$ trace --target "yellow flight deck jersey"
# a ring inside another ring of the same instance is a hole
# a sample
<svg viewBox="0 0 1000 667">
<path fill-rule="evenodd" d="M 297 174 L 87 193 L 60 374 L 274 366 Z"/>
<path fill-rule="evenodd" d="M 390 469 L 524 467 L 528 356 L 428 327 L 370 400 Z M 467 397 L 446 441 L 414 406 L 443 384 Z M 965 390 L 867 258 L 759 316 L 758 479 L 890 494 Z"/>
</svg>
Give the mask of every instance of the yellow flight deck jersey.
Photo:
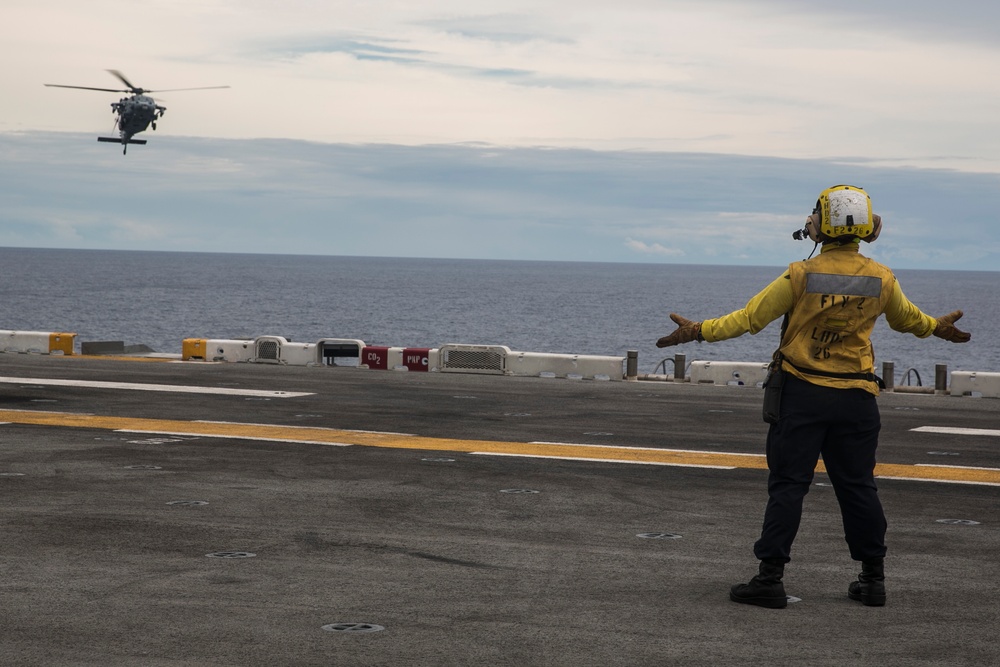
<svg viewBox="0 0 1000 667">
<path fill-rule="evenodd" d="M 784 359 L 783 369 L 796 377 L 814 384 L 838 388 L 860 388 L 877 395 L 878 387 L 874 379 L 874 355 L 869 336 L 877 319 L 884 312 L 888 325 L 896 331 L 913 334 L 921 338 L 931 335 L 937 324 L 936 319 L 924 313 L 906 298 L 891 271 L 883 265 L 858 253 L 857 241 L 843 245 L 826 244 L 816 258 L 790 264 L 787 271 L 750 300 L 745 307 L 722 317 L 703 321 L 700 333 L 705 341 L 714 342 L 760 331 L 769 323 L 787 313 L 789 317 L 787 328 L 781 340 L 780 351 Z M 835 377 L 810 373 L 810 370 L 825 374 L 865 376 L 869 377 Z"/>
</svg>

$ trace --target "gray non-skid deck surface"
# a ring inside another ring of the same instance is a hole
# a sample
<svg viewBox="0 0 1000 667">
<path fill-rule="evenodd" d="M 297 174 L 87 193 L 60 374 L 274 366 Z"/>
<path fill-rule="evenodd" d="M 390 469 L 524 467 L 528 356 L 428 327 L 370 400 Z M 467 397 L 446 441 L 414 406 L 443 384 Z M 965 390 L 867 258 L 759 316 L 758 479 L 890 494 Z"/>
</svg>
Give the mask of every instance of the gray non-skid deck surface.
<svg viewBox="0 0 1000 667">
<path fill-rule="evenodd" d="M 1000 665 L 999 486 L 880 480 L 889 523 L 888 606 L 869 609 L 845 598 L 857 568 L 848 555 L 832 488 L 817 475 L 785 581 L 788 594 L 802 599 L 779 611 L 730 603 L 727 588 L 756 571 L 751 551 L 765 500 L 766 472 L 474 455 L 450 451 L 279 443 L 11 423 L 0 426 L 0 663 L 7 665 L 933 665 Z M 212 420 L 398 432 L 452 439 L 566 442 L 761 454 L 765 432 L 758 389 L 223 364 L 180 364 L 0 355 L 0 376 L 314 392 L 313 396 L 274 399 L 39 385 L 27 381 L 0 383 L 0 410 L 35 410 L 180 420 Z M 883 396 L 881 462 L 998 467 L 999 437 L 911 432 L 920 425 L 998 428 L 997 400 L 897 394 Z M 324 630 L 337 623 L 353 624 L 375 632 Z M 255 557 L 216 558 L 219 552 Z M 951 518 L 980 523 L 940 523 Z"/>
</svg>

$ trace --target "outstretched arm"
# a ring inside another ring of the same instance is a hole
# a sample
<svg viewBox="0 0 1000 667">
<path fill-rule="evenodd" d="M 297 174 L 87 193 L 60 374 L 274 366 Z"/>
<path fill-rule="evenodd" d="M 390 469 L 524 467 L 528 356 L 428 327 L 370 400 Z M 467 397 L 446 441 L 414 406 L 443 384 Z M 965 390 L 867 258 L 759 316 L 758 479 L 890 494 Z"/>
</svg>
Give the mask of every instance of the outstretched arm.
<svg viewBox="0 0 1000 667">
<path fill-rule="evenodd" d="M 744 308 L 719 318 L 709 319 L 702 322 L 694 322 L 673 313 L 669 315 L 679 328 L 669 335 L 660 338 L 656 343 L 657 347 L 666 347 L 695 340 L 713 342 L 737 337 L 746 333 L 755 334 L 791 308 L 793 296 L 787 271 L 750 300 Z"/>
<path fill-rule="evenodd" d="M 971 338 L 971 334 L 961 331 L 953 324 L 964 315 L 960 309 L 941 317 L 935 318 L 924 313 L 904 295 L 896 280 L 885 313 L 887 322 L 892 329 L 904 333 L 912 333 L 918 337 L 923 338 L 933 335 L 951 342 L 960 343 L 968 342 Z"/>
</svg>

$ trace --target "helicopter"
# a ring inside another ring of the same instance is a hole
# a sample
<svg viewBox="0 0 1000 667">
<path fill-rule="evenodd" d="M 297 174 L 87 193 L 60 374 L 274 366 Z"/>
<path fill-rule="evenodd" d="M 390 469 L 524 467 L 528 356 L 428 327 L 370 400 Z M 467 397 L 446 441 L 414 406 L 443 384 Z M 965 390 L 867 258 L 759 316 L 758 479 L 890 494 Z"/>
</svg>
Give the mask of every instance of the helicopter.
<svg viewBox="0 0 1000 667">
<path fill-rule="evenodd" d="M 118 130 L 119 137 L 97 137 L 98 142 L 122 143 L 123 147 L 123 154 L 127 154 L 127 145 L 132 144 L 144 145 L 148 142 L 144 139 L 133 139 L 134 135 L 144 131 L 151 126 L 155 132 L 158 119 L 162 118 L 167 109 L 145 93 L 229 88 L 229 86 L 214 86 L 195 88 L 185 88 L 154 91 L 135 86 L 118 70 L 106 70 L 120 80 L 128 88 L 118 89 L 52 84 L 43 84 L 48 87 L 54 87 L 101 91 L 130 93 L 131 97 L 123 97 L 117 102 L 111 103 L 112 112 L 116 115 L 115 126 Z"/>
</svg>

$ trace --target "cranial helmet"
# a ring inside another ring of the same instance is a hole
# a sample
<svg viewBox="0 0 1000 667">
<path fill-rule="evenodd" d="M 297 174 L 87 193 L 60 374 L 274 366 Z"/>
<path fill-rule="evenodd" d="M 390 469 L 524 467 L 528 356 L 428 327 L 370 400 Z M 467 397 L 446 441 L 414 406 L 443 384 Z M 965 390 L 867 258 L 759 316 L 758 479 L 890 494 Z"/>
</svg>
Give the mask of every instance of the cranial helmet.
<svg viewBox="0 0 1000 667">
<path fill-rule="evenodd" d="M 824 243 L 836 241 L 847 242 L 857 238 L 870 243 L 878 237 L 881 229 L 881 218 L 877 215 L 873 214 L 870 197 L 863 189 L 848 185 L 837 185 L 823 191 L 820 195 L 812 214 L 808 217 L 804 230 L 815 243 Z"/>
</svg>

